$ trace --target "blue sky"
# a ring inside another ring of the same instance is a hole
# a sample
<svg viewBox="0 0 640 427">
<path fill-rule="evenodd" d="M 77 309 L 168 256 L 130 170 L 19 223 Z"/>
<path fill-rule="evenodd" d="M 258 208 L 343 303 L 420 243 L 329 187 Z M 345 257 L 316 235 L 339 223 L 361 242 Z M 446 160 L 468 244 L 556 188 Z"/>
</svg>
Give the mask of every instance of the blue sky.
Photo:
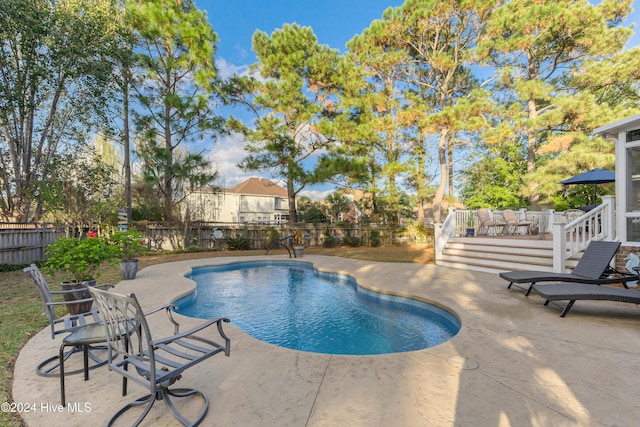
<svg viewBox="0 0 640 427">
<path fill-rule="evenodd" d="M 251 38 L 257 29 L 269 34 L 288 23 L 296 23 L 302 26 L 311 26 L 320 44 L 325 44 L 344 52 L 346 43 L 357 34 L 368 28 L 372 21 L 381 17 L 385 9 L 402 5 L 402 0 L 244 0 L 195 0 L 197 8 L 206 11 L 210 22 L 219 39 L 216 57 L 216 64 L 223 76 L 243 71 L 257 60 L 251 49 Z M 236 167 L 245 155 L 243 142 L 236 136 L 231 135 L 220 139 L 211 149 L 211 158 L 220 173 L 222 180 L 219 184 L 225 187 L 231 187 L 251 176 L 260 176 L 260 172 L 245 173 Z M 320 186 L 306 189 L 300 194 L 316 199 L 323 199 L 334 189 L 328 186 Z M 263 177 L 271 178 L 265 173 Z"/>
<path fill-rule="evenodd" d="M 311 26 L 321 45 L 325 44 L 344 52 L 346 43 L 369 26 L 372 21 L 380 18 L 386 8 L 400 6 L 404 0 L 195 0 L 197 8 L 207 11 L 208 17 L 219 39 L 216 63 L 223 75 L 229 75 L 236 71 L 241 72 L 256 60 L 251 48 L 252 36 L 257 29 L 270 34 L 287 23 L 296 23 L 303 26 Z M 211 150 L 216 165 L 223 179 L 222 185 L 229 188 L 250 176 L 258 176 L 256 172 L 248 174 L 234 167 L 244 156 L 243 143 L 236 137 L 224 137 Z M 628 47 L 640 45 L 640 35 L 637 34 L 640 21 L 640 3 L 634 1 L 635 11 L 625 22 L 625 27 L 634 22 L 636 33 L 629 42 Z M 326 187 L 307 190 L 303 194 L 316 199 L 323 198 L 331 191 Z M 595 5 L 600 1 L 592 1 Z"/>
</svg>

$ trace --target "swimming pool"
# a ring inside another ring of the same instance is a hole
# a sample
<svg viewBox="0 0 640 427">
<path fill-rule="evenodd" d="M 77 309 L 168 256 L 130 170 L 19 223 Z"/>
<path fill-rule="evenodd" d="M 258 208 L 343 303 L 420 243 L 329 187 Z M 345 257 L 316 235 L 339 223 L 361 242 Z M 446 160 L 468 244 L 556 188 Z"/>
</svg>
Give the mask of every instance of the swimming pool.
<svg viewBox="0 0 640 427">
<path fill-rule="evenodd" d="M 381 354 L 419 350 L 437 345 L 450 339 L 460 330 L 460 322 L 453 314 L 437 306 L 416 300 L 374 292 L 362 287 L 350 276 L 316 270 L 311 263 L 284 261 L 252 261 L 205 267 L 195 267 L 189 277 L 198 284 L 195 292 L 176 301 L 180 313 L 188 316 L 208 319 L 222 316 L 230 318 L 233 324 L 257 339 L 288 348 L 319 353 L 356 355 Z"/>
</svg>

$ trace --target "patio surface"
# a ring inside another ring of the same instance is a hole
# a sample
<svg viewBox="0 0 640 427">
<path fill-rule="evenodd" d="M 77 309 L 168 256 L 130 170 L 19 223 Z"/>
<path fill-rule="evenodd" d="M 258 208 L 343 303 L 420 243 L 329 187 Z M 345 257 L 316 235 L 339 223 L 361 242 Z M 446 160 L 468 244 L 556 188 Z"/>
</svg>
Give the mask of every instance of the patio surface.
<svg viewBox="0 0 640 427">
<path fill-rule="evenodd" d="M 367 356 L 345 356 L 316 354 L 285 349 L 256 340 L 230 324 L 225 328 L 232 341 L 231 357 L 219 355 L 186 372 L 178 386 L 201 388 L 212 401 L 203 426 L 601 426 L 635 426 L 640 418 L 640 307 L 617 302 L 577 302 L 566 318 L 560 318 L 559 306 L 543 306 L 544 300 L 535 294 L 525 298 L 519 289 L 506 290 L 506 283 L 496 275 L 421 264 L 380 263 L 321 256 L 307 256 L 302 260 L 313 262 L 318 268 L 350 274 L 369 288 L 420 297 L 448 308 L 460 317 L 463 327 L 453 339 L 434 348 L 398 354 Z M 57 351 L 61 339 L 51 340 L 48 326 L 28 342 L 16 360 L 13 401 L 33 404 L 32 411 L 22 414 L 30 427 L 102 425 L 122 405 L 146 393 L 138 384 L 129 384 L 129 395 L 121 397 L 121 377 L 103 367 L 92 371 L 90 380 L 84 383 L 81 374 L 66 377 L 68 408 L 60 410 L 59 379 L 38 377 L 34 370 L 38 362 Z M 136 280 L 118 283 L 114 291 L 122 293 L 135 292 L 146 308 L 169 302 L 193 289 L 194 283 L 182 276 L 195 266 L 259 259 L 283 259 L 279 256 L 199 259 L 156 265 L 140 271 Z M 164 426 L 178 425 L 162 402 L 157 403 L 143 425 Z M 161 314 L 151 326 L 165 325 Z M 187 325 L 199 320 L 177 316 Z M 66 366 L 82 362 L 77 355 Z"/>
</svg>

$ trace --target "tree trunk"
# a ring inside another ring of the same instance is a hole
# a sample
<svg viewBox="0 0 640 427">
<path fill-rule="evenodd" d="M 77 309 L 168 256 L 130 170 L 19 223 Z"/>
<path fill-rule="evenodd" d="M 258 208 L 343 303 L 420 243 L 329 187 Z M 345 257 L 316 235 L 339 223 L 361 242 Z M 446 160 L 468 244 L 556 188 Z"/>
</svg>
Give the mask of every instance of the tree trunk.
<svg viewBox="0 0 640 427">
<path fill-rule="evenodd" d="M 441 223 L 441 210 L 442 202 L 446 187 L 448 174 L 447 171 L 447 139 L 448 129 L 444 128 L 440 130 L 438 149 L 438 155 L 440 170 L 440 175 L 441 179 L 435 194 L 433 204 L 433 215 L 435 223 Z"/>
<path fill-rule="evenodd" d="M 297 217 L 296 200 L 296 195 L 294 189 L 294 184 L 293 180 L 290 176 L 287 182 L 287 191 L 289 207 L 289 225 L 295 225 L 298 221 Z"/>
<path fill-rule="evenodd" d="M 536 171 L 536 134 L 534 129 L 530 128 L 527 131 L 527 175 L 530 175 Z M 530 182 L 528 190 L 529 194 L 530 210 L 537 210 L 539 202 L 538 186 L 538 182 Z M 528 116 L 531 122 L 535 123 L 538 116 L 535 100 L 531 98 L 527 102 L 528 112 Z"/>
<path fill-rule="evenodd" d="M 123 72 L 123 116 L 124 126 L 123 130 L 124 159 L 124 174 L 125 181 L 124 185 L 127 220 L 131 224 L 132 216 L 132 193 L 131 172 L 130 149 L 129 109 L 129 70 L 127 67 Z"/>
<path fill-rule="evenodd" d="M 418 212 L 417 216 L 418 222 L 423 223 L 425 219 L 424 210 L 426 187 L 424 175 L 425 165 L 425 154 L 424 145 L 420 139 L 417 144 L 420 144 L 417 148 L 417 162 L 418 162 L 416 174 L 416 181 L 417 203 Z"/>
<path fill-rule="evenodd" d="M 452 201 L 453 199 L 454 184 L 453 163 L 453 141 L 449 141 L 447 149 L 448 161 L 448 194 Z"/>
<path fill-rule="evenodd" d="M 171 106 L 167 104 L 165 107 L 164 118 L 164 131 L 166 158 L 164 168 L 164 179 L 163 183 L 164 189 L 164 207 L 165 221 L 171 221 L 173 218 L 173 214 L 172 210 L 173 206 L 172 177 L 173 149 L 172 145 L 171 124 L 170 118 L 171 116 Z M 171 82 L 171 76 L 167 75 L 167 82 Z M 171 87 L 167 87 L 167 93 L 171 93 Z"/>
</svg>

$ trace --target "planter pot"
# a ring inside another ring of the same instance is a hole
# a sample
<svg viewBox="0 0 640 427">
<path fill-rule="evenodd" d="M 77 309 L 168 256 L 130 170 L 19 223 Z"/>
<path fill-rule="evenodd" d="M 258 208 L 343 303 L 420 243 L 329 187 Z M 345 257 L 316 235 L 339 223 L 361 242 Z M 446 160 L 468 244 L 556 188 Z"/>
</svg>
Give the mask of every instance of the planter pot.
<svg viewBox="0 0 640 427">
<path fill-rule="evenodd" d="M 135 279 L 137 274 L 138 268 L 138 259 L 133 259 L 129 260 L 120 260 L 120 269 L 121 275 L 123 280 L 131 280 Z"/>
<path fill-rule="evenodd" d="M 475 228 L 467 228 L 466 231 L 466 237 L 473 237 L 475 234 Z"/>
<path fill-rule="evenodd" d="M 304 247 L 305 246 L 293 246 L 294 254 L 295 258 L 299 258 L 303 257 Z"/>
<path fill-rule="evenodd" d="M 96 286 L 96 279 L 80 282 L 62 282 L 62 290 L 78 290 L 76 291 L 63 294 L 64 301 L 74 301 L 89 298 L 91 297 L 87 289 L 88 286 Z M 85 302 L 72 304 L 67 304 L 67 309 L 70 314 L 80 314 L 91 310 L 94 301 Z"/>
</svg>

